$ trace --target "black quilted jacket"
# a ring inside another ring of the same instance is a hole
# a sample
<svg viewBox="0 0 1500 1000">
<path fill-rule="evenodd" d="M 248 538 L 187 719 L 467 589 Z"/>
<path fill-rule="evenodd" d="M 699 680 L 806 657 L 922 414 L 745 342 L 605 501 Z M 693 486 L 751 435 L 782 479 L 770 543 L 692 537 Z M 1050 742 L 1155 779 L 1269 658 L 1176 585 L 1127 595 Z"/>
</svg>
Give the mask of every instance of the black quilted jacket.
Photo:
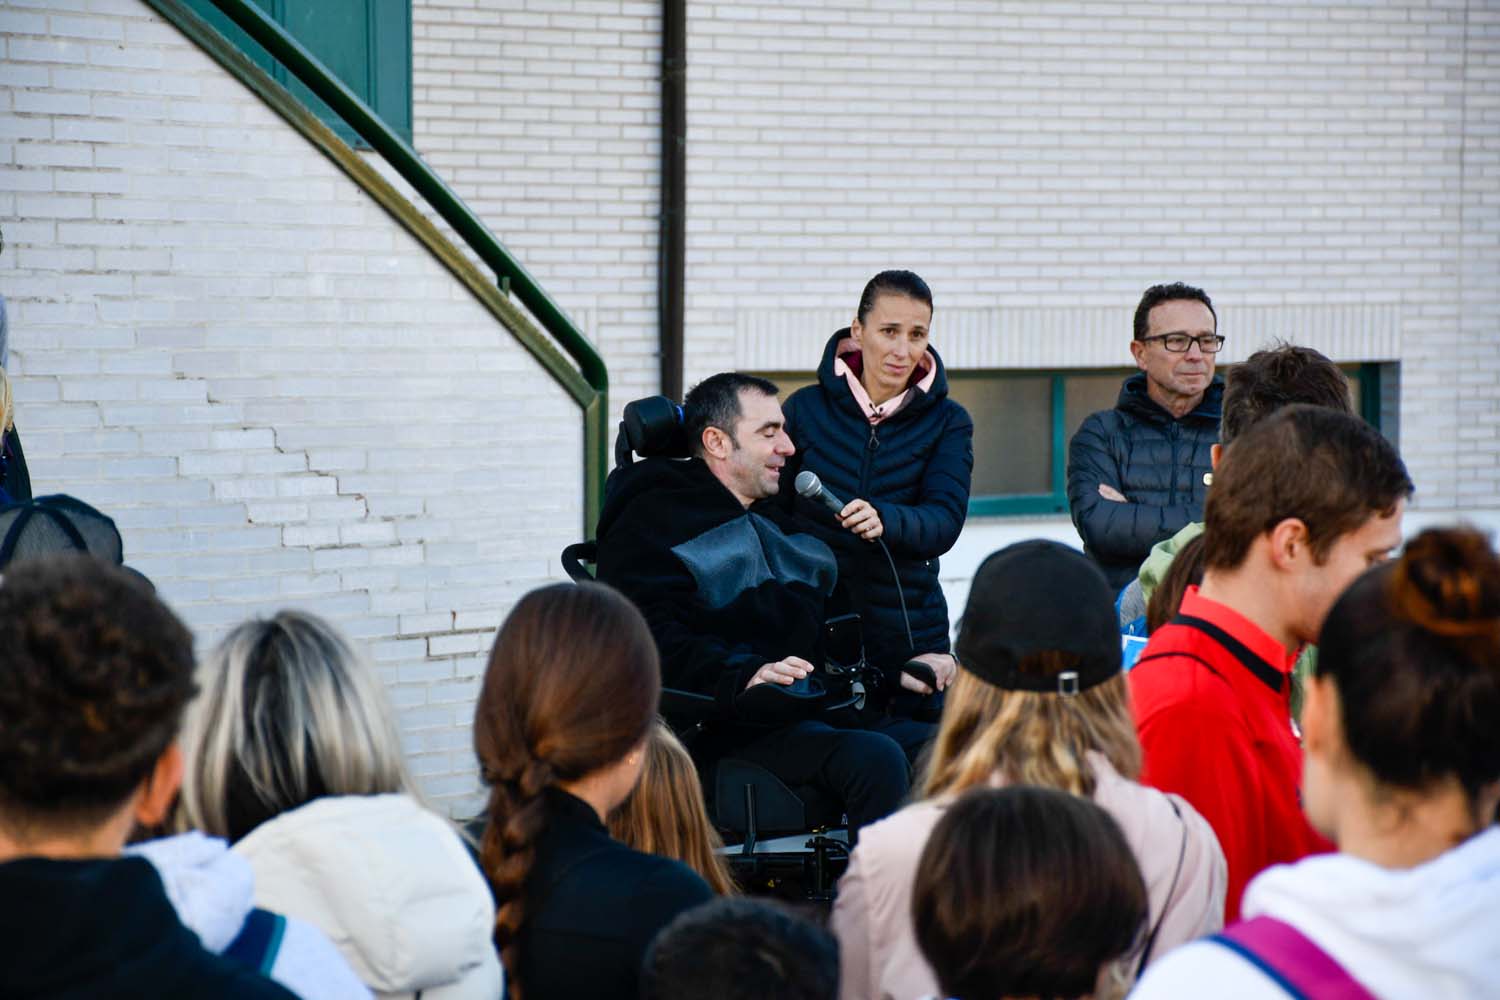
<svg viewBox="0 0 1500 1000">
<path fill-rule="evenodd" d="M 1124 382 L 1115 408 L 1089 415 L 1071 440 L 1068 455 L 1068 497 L 1073 520 L 1088 552 L 1100 565 L 1115 590 L 1128 584 L 1155 543 L 1171 536 L 1188 523 L 1201 520 L 1207 489 L 1202 477 L 1211 470 L 1210 449 L 1218 439 L 1223 380 L 1215 376 L 1198 407 L 1178 420 L 1148 397 L 1145 373 L 1136 373 Z M 1126 496 L 1127 504 L 1104 499 L 1097 491 L 1102 482 Z"/>
<path fill-rule="evenodd" d="M 886 558 L 877 545 L 859 539 L 840 527 L 824 507 L 795 498 L 797 512 L 838 557 L 840 583 L 853 609 L 861 612 L 865 644 L 872 664 L 887 669 L 898 666 L 914 652 L 948 652 L 949 616 L 939 581 L 939 557 L 955 544 L 966 518 L 973 462 L 972 421 L 964 407 L 949 398 L 945 369 L 936 351 L 930 351 L 938 369 L 930 393 L 915 389 L 915 398 L 893 415 L 872 428 L 842 376 L 833 373 L 838 346 L 850 334 L 846 328 L 834 334 L 825 349 L 817 384 L 795 392 L 784 405 L 788 431 L 797 449 L 780 481 L 784 500 L 793 494 L 794 473 L 804 467 L 816 472 L 827 488 L 843 501 L 865 498 L 877 509 L 884 527 L 883 539 L 895 563 L 907 607 L 915 649 L 908 644 L 896 585 Z"/>
</svg>

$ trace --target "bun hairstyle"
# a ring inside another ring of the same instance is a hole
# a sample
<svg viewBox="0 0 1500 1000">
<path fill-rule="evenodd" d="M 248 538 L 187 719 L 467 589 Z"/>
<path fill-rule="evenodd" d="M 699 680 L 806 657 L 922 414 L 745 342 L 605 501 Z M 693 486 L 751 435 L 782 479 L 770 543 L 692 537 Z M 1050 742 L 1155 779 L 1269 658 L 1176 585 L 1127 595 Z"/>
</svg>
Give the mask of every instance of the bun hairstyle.
<svg viewBox="0 0 1500 1000">
<path fill-rule="evenodd" d="M 548 788 L 584 777 L 623 758 L 648 735 L 660 695 L 660 667 L 655 643 L 641 614 L 628 600 L 604 584 L 553 584 L 530 592 L 520 600 L 502 626 L 492 649 L 476 708 L 474 739 L 483 781 L 490 786 L 487 824 L 481 844 L 481 861 L 499 906 L 493 936 L 506 970 L 511 997 L 519 998 L 524 987 L 518 967 L 517 941 L 526 916 L 525 884 L 549 813 L 542 795 Z"/>
<path fill-rule="evenodd" d="M 1338 690 L 1346 742 L 1355 758 L 1383 784 L 1418 791 L 1452 776 L 1475 801 L 1484 787 L 1500 779 L 1500 559 L 1482 534 L 1468 527 L 1426 530 L 1410 542 L 1400 559 L 1364 574 L 1334 605 L 1320 637 L 1317 676 L 1332 678 Z"/>
</svg>

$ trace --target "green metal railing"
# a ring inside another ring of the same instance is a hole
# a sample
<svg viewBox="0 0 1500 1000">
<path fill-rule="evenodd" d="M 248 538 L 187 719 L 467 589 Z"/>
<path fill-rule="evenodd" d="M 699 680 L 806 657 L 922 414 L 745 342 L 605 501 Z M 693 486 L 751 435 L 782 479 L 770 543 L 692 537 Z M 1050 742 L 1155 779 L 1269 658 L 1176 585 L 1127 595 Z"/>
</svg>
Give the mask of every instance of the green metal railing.
<svg viewBox="0 0 1500 1000">
<path fill-rule="evenodd" d="M 416 151 L 279 24 L 247 0 L 209 0 L 336 113 L 416 190 L 498 279 L 499 302 L 494 295 L 496 285 L 474 291 L 584 411 L 585 533 L 591 536 L 597 522 L 608 465 L 608 373 L 602 358 L 569 317 L 456 193 L 427 165 Z M 393 202 L 405 200 L 294 97 L 179 0 L 145 0 L 288 119 L 424 241 L 462 279 L 465 260 L 443 250 L 452 246 L 425 218 L 401 211 Z M 552 339 L 542 336 L 525 316 L 505 299 L 513 295 Z M 572 358 L 576 368 L 560 355 L 553 342 Z"/>
</svg>

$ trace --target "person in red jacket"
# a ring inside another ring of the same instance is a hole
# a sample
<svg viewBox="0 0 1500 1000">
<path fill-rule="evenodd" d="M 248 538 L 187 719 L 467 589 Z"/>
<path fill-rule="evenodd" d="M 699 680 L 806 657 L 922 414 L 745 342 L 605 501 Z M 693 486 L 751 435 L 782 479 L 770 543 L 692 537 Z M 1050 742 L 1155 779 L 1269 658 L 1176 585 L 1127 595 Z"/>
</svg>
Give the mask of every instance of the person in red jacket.
<svg viewBox="0 0 1500 1000">
<path fill-rule="evenodd" d="M 1321 407 L 1295 404 L 1246 431 L 1224 452 L 1205 506 L 1205 570 L 1202 585 L 1187 589 L 1177 617 L 1155 632 L 1130 676 L 1131 695 L 1144 756 L 1143 782 L 1184 796 L 1214 827 L 1229 865 L 1226 922 L 1238 918 L 1242 892 L 1249 879 L 1266 867 L 1333 849 L 1306 821 L 1300 807 L 1301 751 L 1290 709 L 1290 673 L 1300 647 L 1314 641 L 1335 599 L 1364 569 L 1387 558 L 1401 542 L 1401 519 L 1413 486 L 1397 451 L 1360 418 Z"/>
</svg>

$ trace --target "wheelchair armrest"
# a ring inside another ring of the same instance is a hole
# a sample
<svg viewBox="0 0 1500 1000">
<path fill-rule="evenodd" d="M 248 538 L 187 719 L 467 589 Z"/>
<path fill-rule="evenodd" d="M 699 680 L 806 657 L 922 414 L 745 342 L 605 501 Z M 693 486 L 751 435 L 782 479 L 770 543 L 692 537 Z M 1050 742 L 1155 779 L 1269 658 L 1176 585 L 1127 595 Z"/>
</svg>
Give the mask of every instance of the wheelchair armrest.
<svg viewBox="0 0 1500 1000">
<path fill-rule="evenodd" d="M 595 578 L 587 567 L 597 563 L 597 542 L 593 539 L 567 545 L 562 551 L 559 563 L 573 582 L 591 582 Z"/>
<path fill-rule="evenodd" d="M 663 687 L 661 691 L 659 710 L 661 715 L 678 724 L 699 722 L 707 720 L 723 714 L 715 698 L 710 696 L 688 691 Z"/>
</svg>

